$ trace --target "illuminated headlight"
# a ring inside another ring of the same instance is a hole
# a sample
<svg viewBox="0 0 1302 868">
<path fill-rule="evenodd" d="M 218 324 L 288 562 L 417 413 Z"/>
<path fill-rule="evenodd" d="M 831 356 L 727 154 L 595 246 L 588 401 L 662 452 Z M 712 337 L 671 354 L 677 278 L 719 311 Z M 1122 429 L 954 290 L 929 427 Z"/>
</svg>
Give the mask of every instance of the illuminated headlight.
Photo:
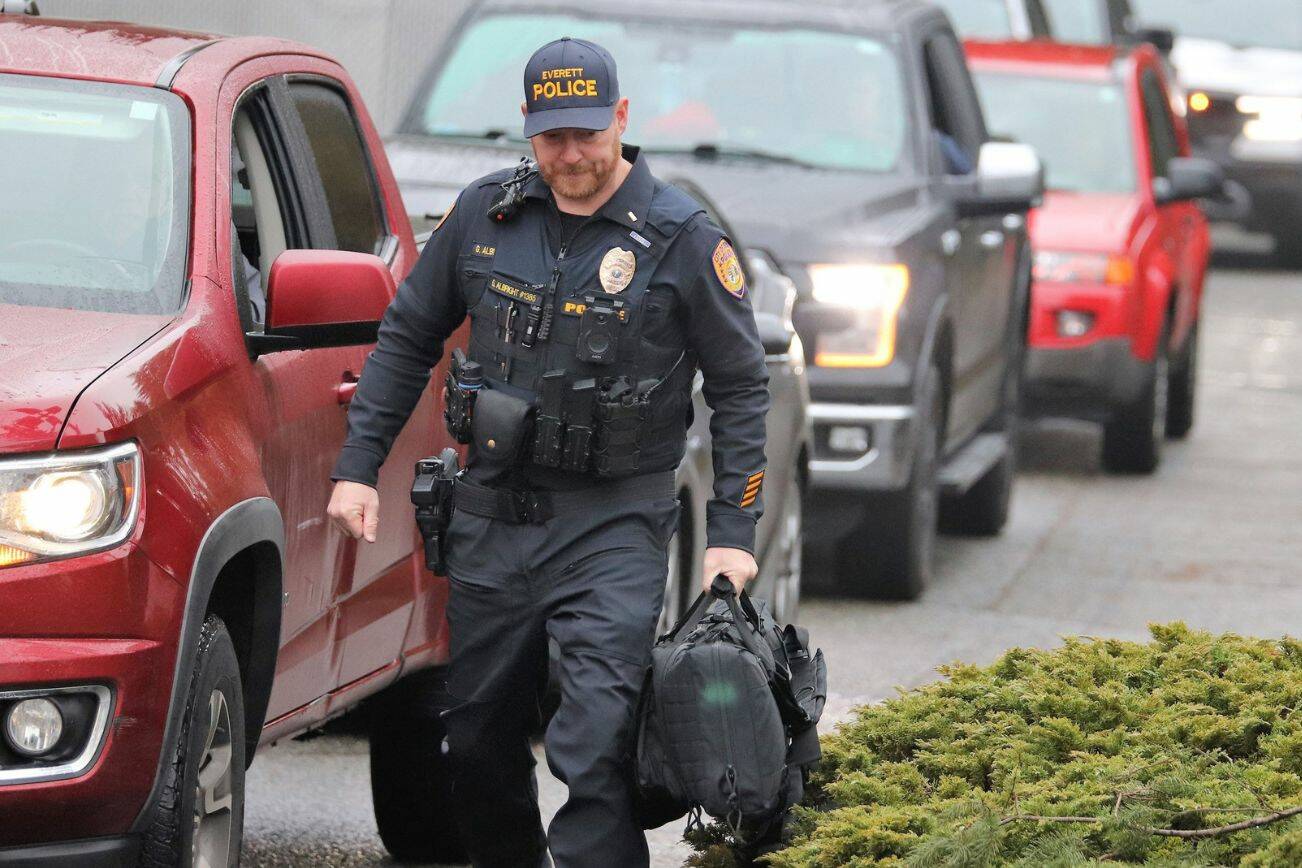
<svg viewBox="0 0 1302 868">
<path fill-rule="evenodd" d="M 1236 107 L 1242 114 L 1256 116 L 1244 123 L 1243 136 L 1249 140 L 1261 142 L 1293 142 L 1302 141 L 1302 97 L 1248 96 L 1241 96 L 1236 101 Z"/>
<path fill-rule="evenodd" d="M 1127 287 L 1134 279 L 1135 273 L 1133 263 L 1128 257 L 1113 255 L 1044 250 L 1035 252 L 1033 263 L 1033 279 L 1040 282 L 1077 283 L 1093 283 Z"/>
<path fill-rule="evenodd" d="M 908 292 L 910 278 L 907 266 L 900 264 L 829 264 L 809 266 L 814 301 L 838 309 L 843 327 L 827 326 L 820 328 L 815 343 L 814 364 L 823 367 L 882 367 L 894 359 L 898 313 Z"/>
<path fill-rule="evenodd" d="M 72 556 L 111 547 L 125 540 L 134 526 L 139 507 L 141 488 L 141 462 L 138 448 L 131 442 L 110 447 L 37 457 L 0 460 L 0 566 Z"/>
</svg>

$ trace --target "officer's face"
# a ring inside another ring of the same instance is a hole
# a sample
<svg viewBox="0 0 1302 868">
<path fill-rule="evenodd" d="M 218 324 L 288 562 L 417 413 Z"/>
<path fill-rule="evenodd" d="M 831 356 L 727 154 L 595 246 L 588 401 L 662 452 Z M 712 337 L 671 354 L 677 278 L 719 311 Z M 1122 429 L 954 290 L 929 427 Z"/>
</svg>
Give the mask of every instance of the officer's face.
<svg viewBox="0 0 1302 868">
<path fill-rule="evenodd" d="M 572 129 L 558 129 L 539 134 L 530 139 L 542 178 L 555 193 L 572 200 L 584 200 L 592 197 L 604 188 L 615 171 L 621 157 L 621 136 L 627 124 L 627 99 L 621 99 L 616 107 L 612 124 L 607 129 L 599 131 Z"/>
</svg>

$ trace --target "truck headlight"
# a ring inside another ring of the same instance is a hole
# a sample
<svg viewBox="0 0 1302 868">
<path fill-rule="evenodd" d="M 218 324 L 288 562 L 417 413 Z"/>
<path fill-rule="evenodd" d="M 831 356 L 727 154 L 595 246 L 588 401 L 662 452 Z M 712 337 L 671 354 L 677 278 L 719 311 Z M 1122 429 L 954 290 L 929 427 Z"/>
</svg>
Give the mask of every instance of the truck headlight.
<svg viewBox="0 0 1302 868">
<path fill-rule="evenodd" d="M 127 538 L 135 525 L 141 494 L 141 461 L 138 447 L 133 442 L 108 447 L 37 457 L 0 460 L 0 567 L 82 554 L 115 546 Z"/>
<path fill-rule="evenodd" d="M 1288 143 L 1302 141 L 1302 97 L 1262 96 L 1245 95 L 1236 99 L 1236 107 L 1241 114 L 1256 116 L 1245 122 L 1243 128 L 1243 137 L 1256 142 L 1283 142 Z"/>
<path fill-rule="evenodd" d="M 815 342 L 814 364 L 823 367 L 883 367 L 894 359 L 898 314 L 909 289 L 909 269 L 904 264 L 820 264 L 809 266 L 808 272 L 813 286 L 813 300 L 837 309 L 844 327 L 825 326 L 819 329 Z"/>
<path fill-rule="evenodd" d="M 1106 284 L 1112 286 L 1129 286 L 1135 278 L 1135 269 L 1132 260 L 1126 256 L 1064 251 L 1040 250 L 1035 253 L 1033 261 L 1033 279 L 1038 282 Z"/>
</svg>

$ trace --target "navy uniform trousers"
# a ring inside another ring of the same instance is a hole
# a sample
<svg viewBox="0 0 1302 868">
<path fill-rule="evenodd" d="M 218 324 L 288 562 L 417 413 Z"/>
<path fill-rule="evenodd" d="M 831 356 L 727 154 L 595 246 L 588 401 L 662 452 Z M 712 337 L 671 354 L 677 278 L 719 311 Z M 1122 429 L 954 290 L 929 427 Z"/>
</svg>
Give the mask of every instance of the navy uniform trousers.
<svg viewBox="0 0 1302 868">
<path fill-rule="evenodd" d="M 450 582 L 448 613 L 451 634 L 450 707 L 444 714 L 458 820 L 474 865 L 489 868 L 546 865 L 548 848 L 558 868 L 647 866 L 649 859 L 645 835 L 633 812 L 631 779 L 626 761 L 634 714 L 664 597 L 668 544 L 677 525 L 679 501 L 660 496 L 567 511 L 540 524 L 514 524 L 457 511 L 447 535 Z M 537 727 L 540 696 L 548 671 L 549 638 L 558 645 L 560 703 L 544 734 L 548 767 L 568 788 L 568 798 L 543 835 L 529 734 Z"/>
</svg>

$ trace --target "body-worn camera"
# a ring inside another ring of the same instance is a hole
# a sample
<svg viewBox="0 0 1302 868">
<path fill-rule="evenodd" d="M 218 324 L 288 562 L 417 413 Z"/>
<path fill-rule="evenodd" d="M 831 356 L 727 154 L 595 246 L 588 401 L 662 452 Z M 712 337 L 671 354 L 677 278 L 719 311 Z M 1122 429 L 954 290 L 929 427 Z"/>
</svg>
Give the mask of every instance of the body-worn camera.
<svg viewBox="0 0 1302 868">
<path fill-rule="evenodd" d="M 447 575 L 446 556 L 446 532 L 450 523 L 454 506 L 454 483 L 459 471 L 458 455 L 454 449 L 448 447 L 439 456 L 419 460 L 415 466 L 415 477 L 410 496 L 415 509 L 415 518 L 424 543 L 426 566 L 436 575 L 443 576 Z"/>
<path fill-rule="evenodd" d="M 620 330 L 625 312 L 625 303 L 621 300 L 606 296 L 587 295 L 584 299 L 585 307 L 580 322 L 576 345 L 576 356 L 579 360 L 593 364 L 605 365 L 614 363 L 617 353 Z"/>
</svg>

